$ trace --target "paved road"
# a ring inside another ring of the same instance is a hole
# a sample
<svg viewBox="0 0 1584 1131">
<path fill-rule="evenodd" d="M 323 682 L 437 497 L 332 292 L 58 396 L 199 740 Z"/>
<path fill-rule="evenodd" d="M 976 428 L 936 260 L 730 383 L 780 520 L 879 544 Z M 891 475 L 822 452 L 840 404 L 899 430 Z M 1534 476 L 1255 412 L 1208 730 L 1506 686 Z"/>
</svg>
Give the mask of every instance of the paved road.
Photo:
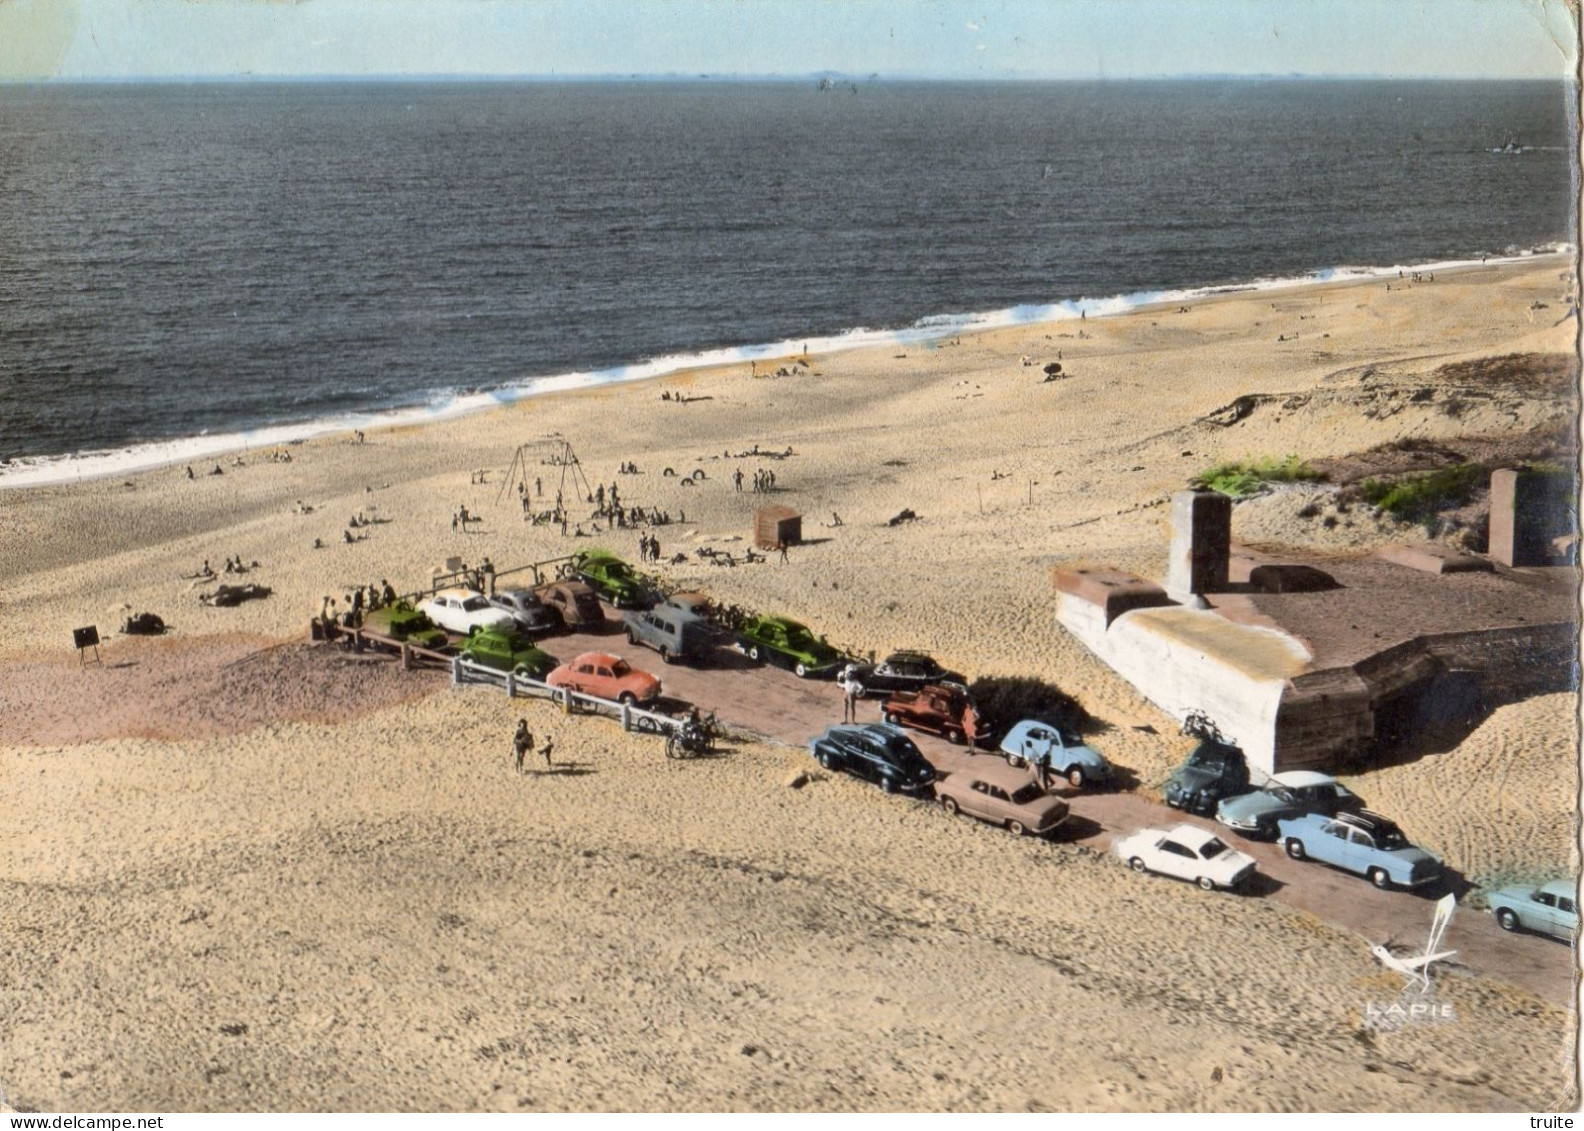
<svg viewBox="0 0 1584 1131">
<path fill-rule="evenodd" d="M 788 671 L 756 664 L 734 650 L 717 649 L 707 667 L 662 663 L 655 651 L 629 644 L 613 623 L 607 633 L 558 636 L 544 642 L 546 649 L 564 661 L 584 651 L 608 651 L 661 678 L 666 700 L 680 700 L 717 713 L 722 722 L 800 747 L 842 715 L 842 693 L 831 681 L 801 680 Z M 1292 861 L 1279 846 L 1228 837 L 1231 844 L 1255 857 L 1261 877 L 1250 892 L 1282 901 L 1362 934 L 1371 944 L 1393 938 L 1406 946 L 1423 946 L 1441 889 L 1425 893 L 1377 890 L 1362 878 L 1318 864 Z M 1488 913 L 1465 911 L 1454 916 L 1444 943 L 1458 950 L 1457 963 L 1527 989 L 1563 1007 L 1571 1004 L 1574 964 L 1570 947 L 1545 937 L 1503 932 Z M 1065 787 L 1058 792 L 1070 802 L 1072 817 L 1056 837 L 1108 851 L 1113 836 L 1146 827 L 1165 827 L 1186 821 L 1218 829 L 1213 821 L 1186 816 L 1136 792 L 1077 792 Z M 1011 769 L 997 754 L 971 754 L 932 735 L 913 733 L 921 750 L 939 772 L 972 771 L 1014 786 L 1027 780 L 1027 771 Z M 871 699 L 860 706 L 861 721 L 880 721 L 879 702 Z M 1164 878 L 1127 876 L 1128 882 L 1177 882 Z"/>
</svg>

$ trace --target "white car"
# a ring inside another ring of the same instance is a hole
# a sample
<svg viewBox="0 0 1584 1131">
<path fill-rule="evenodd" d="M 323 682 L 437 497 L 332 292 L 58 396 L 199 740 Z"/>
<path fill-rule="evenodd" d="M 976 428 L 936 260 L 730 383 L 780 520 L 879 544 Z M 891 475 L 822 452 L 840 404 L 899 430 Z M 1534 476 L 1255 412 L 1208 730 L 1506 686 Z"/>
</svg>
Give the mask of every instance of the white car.
<svg viewBox="0 0 1584 1131">
<path fill-rule="evenodd" d="M 452 633 L 467 635 L 478 629 L 512 630 L 514 619 L 510 612 L 492 605 L 484 595 L 474 590 L 463 588 L 443 589 L 419 604 L 419 610 L 440 627 Z"/>
<path fill-rule="evenodd" d="M 1168 830 L 1146 829 L 1115 839 L 1112 851 L 1135 871 L 1151 871 L 1195 882 L 1206 891 L 1217 887 L 1236 888 L 1254 873 L 1256 865 L 1252 857 L 1229 848 L 1214 832 L 1189 824 L 1182 824 Z"/>
</svg>

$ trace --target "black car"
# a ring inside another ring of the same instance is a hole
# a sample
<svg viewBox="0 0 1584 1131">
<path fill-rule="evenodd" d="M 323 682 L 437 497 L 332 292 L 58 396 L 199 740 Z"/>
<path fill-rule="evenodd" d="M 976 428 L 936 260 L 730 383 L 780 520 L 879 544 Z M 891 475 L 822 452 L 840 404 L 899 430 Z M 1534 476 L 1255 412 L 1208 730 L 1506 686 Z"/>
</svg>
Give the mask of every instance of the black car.
<svg viewBox="0 0 1584 1131">
<path fill-rule="evenodd" d="M 1172 772 L 1164 787 L 1165 802 L 1171 807 L 1203 815 L 1213 815 L 1220 801 L 1247 792 L 1250 786 L 1250 777 L 1245 756 L 1240 748 L 1218 737 L 1203 737 L 1185 761 Z"/>
<path fill-rule="evenodd" d="M 935 772 L 911 739 L 897 727 L 884 724 L 841 724 L 828 727 L 824 733 L 808 742 L 810 751 L 826 770 L 841 770 L 874 782 L 887 791 L 921 794 L 928 790 L 935 778 Z"/>
<path fill-rule="evenodd" d="M 488 599 L 490 604 L 511 613 L 518 630 L 530 636 L 542 636 L 557 632 L 563 627 L 563 621 L 557 610 L 543 602 L 534 591 L 527 589 L 508 589 L 498 591 Z"/>
<path fill-rule="evenodd" d="M 952 683 L 966 685 L 967 679 L 960 673 L 947 670 L 929 655 L 918 651 L 897 651 L 876 665 L 854 665 L 852 672 L 864 688 L 865 695 L 882 695 L 897 691 L 915 691 L 930 683 Z"/>
</svg>

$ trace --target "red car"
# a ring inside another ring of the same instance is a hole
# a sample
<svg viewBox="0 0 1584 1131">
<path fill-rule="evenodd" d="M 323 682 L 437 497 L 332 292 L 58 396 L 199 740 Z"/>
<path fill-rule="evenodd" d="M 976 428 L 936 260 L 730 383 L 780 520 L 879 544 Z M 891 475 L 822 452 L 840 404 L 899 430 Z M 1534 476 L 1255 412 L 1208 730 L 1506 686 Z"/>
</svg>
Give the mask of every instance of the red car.
<svg viewBox="0 0 1584 1131">
<path fill-rule="evenodd" d="M 951 684 L 928 684 L 918 690 L 893 692 L 881 706 L 885 722 L 942 735 L 955 744 L 977 744 L 988 740 L 989 732 L 980 719 L 964 688 Z"/>
<path fill-rule="evenodd" d="M 630 704 L 652 702 L 661 694 L 661 681 L 649 673 L 634 669 L 620 657 L 603 653 L 592 652 L 580 655 L 550 672 L 544 682 L 556 688 L 564 687 L 583 694 Z"/>
</svg>

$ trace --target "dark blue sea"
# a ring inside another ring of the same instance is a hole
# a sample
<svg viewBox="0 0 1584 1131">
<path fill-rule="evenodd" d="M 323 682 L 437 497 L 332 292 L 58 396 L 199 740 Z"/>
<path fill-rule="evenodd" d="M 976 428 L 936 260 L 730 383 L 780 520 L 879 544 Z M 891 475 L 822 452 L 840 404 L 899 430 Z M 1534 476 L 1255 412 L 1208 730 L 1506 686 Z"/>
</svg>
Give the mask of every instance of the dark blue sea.
<svg viewBox="0 0 1584 1131">
<path fill-rule="evenodd" d="M 867 83 L 821 91 L 812 83 L 411 83 L 0 86 L 0 458 L 80 453 L 451 402 L 458 393 L 531 388 L 535 377 L 660 371 L 702 351 L 824 339 L 853 330 L 952 325 L 948 316 L 1000 311 L 1030 317 L 1078 300 L 1300 276 L 1339 267 L 1384 266 L 1502 255 L 1576 239 L 1568 90 L 1559 83 L 1232 81 L 976 85 Z M 1514 156 L 1490 152 L 1511 137 L 1527 150 Z"/>
</svg>

